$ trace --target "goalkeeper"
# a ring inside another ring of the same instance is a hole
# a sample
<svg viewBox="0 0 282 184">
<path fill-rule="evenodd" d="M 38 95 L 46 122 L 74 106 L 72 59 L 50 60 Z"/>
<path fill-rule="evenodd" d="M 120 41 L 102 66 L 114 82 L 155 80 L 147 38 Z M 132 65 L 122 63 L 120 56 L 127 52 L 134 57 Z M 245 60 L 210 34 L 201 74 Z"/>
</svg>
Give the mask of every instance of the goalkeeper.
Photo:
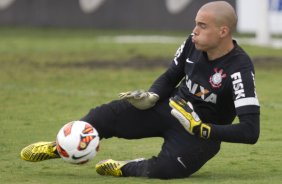
<svg viewBox="0 0 282 184">
<path fill-rule="evenodd" d="M 188 36 L 187 40 L 179 47 L 171 64 L 168 68 L 152 85 L 147 92 L 141 90 L 125 92 L 120 94 L 120 100 L 116 100 L 92 109 L 81 120 L 91 123 L 97 130 L 101 138 L 105 139 L 115 137 L 130 139 L 137 139 L 151 137 L 160 137 L 164 139 L 160 153 L 152 158 L 121 161 L 109 159 L 97 163 L 96 170 L 100 175 L 123 176 L 131 176 L 166 179 L 187 177 L 199 170 L 204 164 L 219 152 L 221 141 L 227 142 L 253 144 L 257 142 L 259 135 L 259 119 L 260 109 L 255 90 L 255 74 L 253 65 L 249 57 L 231 36 L 236 27 L 237 17 L 232 6 L 224 1 L 213 1 L 202 6 L 197 13 L 195 20 L 195 27 L 192 34 Z M 59 157 L 54 142 L 39 142 L 28 146 L 21 151 L 21 158 L 28 161 L 39 161 Z M 231 124 L 237 115 L 239 123 Z"/>
</svg>

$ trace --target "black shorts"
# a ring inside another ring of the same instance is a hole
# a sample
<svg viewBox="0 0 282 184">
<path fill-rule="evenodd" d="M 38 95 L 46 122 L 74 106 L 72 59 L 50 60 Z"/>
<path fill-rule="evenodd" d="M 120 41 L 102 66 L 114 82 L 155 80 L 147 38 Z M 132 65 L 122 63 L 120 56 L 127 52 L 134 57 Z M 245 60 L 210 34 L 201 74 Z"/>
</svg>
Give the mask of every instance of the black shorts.
<svg viewBox="0 0 282 184">
<path fill-rule="evenodd" d="M 151 137 L 162 137 L 164 141 L 162 148 L 158 156 L 156 157 L 136 163 L 127 164 L 123 169 L 124 176 L 144 176 L 152 178 L 162 178 L 166 179 L 187 177 L 198 170 L 220 150 L 220 142 L 202 139 L 195 136 L 190 135 L 177 120 L 170 114 L 171 109 L 168 104 L 168 99 L 166 99 L 157 103 L 154 107 L 147 110 L 139 110 L 135 108 L 126 101 L 122 100 L 113 101 L 90 110 L 90 112 L 84 117 L 81 120 L 91 123 L 97 130 L 101 138 L 107 138 L 116 137 L 128 139 L 137 139 Z"/>
</svg>

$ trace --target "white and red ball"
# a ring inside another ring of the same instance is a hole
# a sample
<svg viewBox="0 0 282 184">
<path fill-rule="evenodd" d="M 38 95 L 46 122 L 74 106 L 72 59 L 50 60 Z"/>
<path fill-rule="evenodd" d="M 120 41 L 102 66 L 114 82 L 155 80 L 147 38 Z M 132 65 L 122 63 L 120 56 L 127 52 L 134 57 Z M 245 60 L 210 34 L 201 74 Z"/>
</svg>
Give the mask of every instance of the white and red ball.
<svg viewBox="0 0 282 184">
<path fill-rule="evenodd" d="M 93 159 L 97 153 L 99 149 L 99 141 L 100 141 L 98 133 L 94 127 L 90 124 L 86 122 L 82 121 L 73 121 L 64 125 L 60 130 L 57 135 L 56 143 L 58 153 L 60 154 L 61 158 L 70 163 L 77 164 L 82 164 L 87 162 Z"/>
</svg>

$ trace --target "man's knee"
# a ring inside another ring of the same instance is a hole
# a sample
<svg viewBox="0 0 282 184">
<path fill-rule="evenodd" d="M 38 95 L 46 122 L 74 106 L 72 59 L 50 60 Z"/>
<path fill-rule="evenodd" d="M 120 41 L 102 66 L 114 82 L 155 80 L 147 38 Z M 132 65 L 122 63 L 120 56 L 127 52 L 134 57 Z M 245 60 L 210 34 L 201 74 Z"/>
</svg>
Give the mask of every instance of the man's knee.
<svg viewBox="0 0 282 184">
<path fill-rule="evenodd" d="M 113 123 L 115 118 L 115 114 L 112 112 L 111 108 L 106 105 L 102 105 L 92 109 L 82 118 L 79 120 L 85 121 L 89 123 L 94 127 L 95 127 L 99 134 L 100 138 L 108 138 L 113 136 L 114 134 L 114 127 Z"/>
</svg>

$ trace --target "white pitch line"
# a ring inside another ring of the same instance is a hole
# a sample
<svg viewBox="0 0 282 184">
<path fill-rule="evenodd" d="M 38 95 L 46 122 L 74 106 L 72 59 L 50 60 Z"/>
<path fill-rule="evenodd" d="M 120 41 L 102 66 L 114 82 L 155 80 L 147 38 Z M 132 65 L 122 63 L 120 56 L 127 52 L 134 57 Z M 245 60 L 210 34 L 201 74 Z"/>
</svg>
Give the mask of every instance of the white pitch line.
<svg viewBox="0 0 282 184">
<path fill-rule="evenodd" d="M 122 35 L 118 36 L 101 36 L 97 38 L 99 40 L 97 41 L 106 42 L 125 43 L 157 43 L 170 44 L 181 43 L 187 38 L 183 37 L 164 36 L 158 35 Z"/>
</svg>

